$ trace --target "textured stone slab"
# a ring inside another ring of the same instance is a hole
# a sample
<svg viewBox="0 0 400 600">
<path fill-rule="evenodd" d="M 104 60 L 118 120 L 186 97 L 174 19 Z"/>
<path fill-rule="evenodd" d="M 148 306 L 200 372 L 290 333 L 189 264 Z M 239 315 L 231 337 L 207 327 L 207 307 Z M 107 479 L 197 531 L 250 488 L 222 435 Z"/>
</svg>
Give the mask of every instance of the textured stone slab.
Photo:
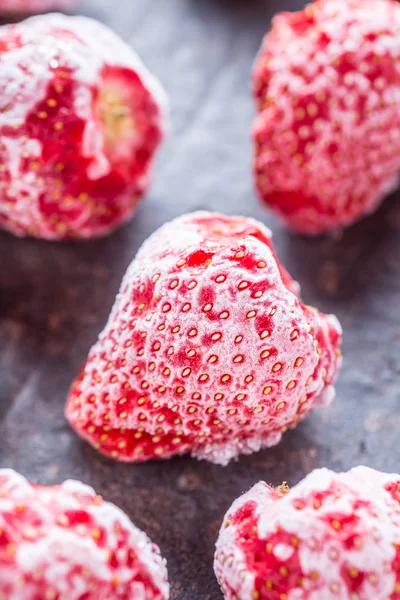
<svg viewBox="0 0 400 600">
<path fill-rule="evenodd" d="M 223 514 L 236 496 L 262 478 L 276 485 L 285 480 L 292 485 L 317 465 L 343 470 L 360 463 L 384 470 L 400 470 L 399 427 L 400 423 L 400 194 L 389 199 L 378 213 L 346 232 L 342 238 L 310 240 L 288 235 L 258 203 L 253 192 L 249 166 L 251 158 L 249 134 L 253 108 L 249 93 L 251 64 L 263 34 L 276 10 L 301 7 L 302 1 L 290 0 L 87 0 L 80 11 L 108 23 L 137 48 L 148 65 L 163 81 L 171 99 L 172 131 L 158 161 L 155 184 L 134 221 L 112 237 L 91 243 L 58 245 L 16 238 L 0 233 L 0 465 L 16 468 L 34 481 L 50 485 L 70 477 L 82 479 L 125 510 L 159 544 L 168 560 L 173 600 L 219 600 L 221 596 L 212 571 L 213 547 Z M 288 433 L 279 447 L 243 459 L 225 469 L 185 459 L 134 466 L 114 464 L 78 440 L 62 417 L 66 391 L 107 317 L 123 273 L 143 239 L 161 223 L 183 212 L 203 208 L 253 215 L 272 227 L 279 255 L 293 275 L 302 283 L 304 300 L 339 315 L 345 330 L 345 362 L 334 406 L 316 413 L 296 430 Z"/>
</svg>

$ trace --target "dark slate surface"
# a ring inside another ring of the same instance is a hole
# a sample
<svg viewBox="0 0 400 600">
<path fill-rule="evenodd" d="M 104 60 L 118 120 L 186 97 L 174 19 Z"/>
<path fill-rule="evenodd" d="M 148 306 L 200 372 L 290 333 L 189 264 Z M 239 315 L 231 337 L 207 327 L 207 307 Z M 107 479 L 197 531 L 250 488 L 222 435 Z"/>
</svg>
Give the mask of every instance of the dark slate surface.
<svg viewBox="0 0 400 600">
<path fill-rule="evenodd" d="M 212 571 L 213 547 L 221 520 L 232 500 L 261 478 L 276 485 L 286 480 L 292 485 L 318 465 L 344 470 L 361 463 L 380 469 L 400 471 L 399 425 L 400 421 L 400 194 L 387 200 L 379 212 L 346 232 L 342 239 L 309 240 L 289 235 L 258 203 L 253 193 L 249 166 L 251 158 L 249 131 L 253 114 L 249 76 L 251 62 L 273 14 L 280 9 L 300 8 L 301 0 L 87 0 L 80 11 L 107 23 L 135 46 L 151 69 L 160 77 L 170 97 L 172 109 L 172 132 L 160 155 L 150 196 L 144 201 L 134 221 L 108 239 L 73 245 L 16 239 L 1 232 L 0 236 L 0 465 L 15 468 L 35 482 L 52 485 L 66 478 L 78 478 L 95 487 L 105 498 L 118 504 L 159 544 L 168 560 L 173 600 L 218 600 L 221 596 Z M 252 215 L 266 222 L 274 231 L 278 253 L 292 274 L 301 282 L 305 301 L 337 314 L 345 328 L 344 367 L 337 387 L 338 399 L 331 408 L 315 413 L 274 449 L 244 458 L 225 469 L 185 458 L 134 466 L 114 464 L 79 441 L 64 420 L 63 409 L 67 389 L 106 319 L 123 273 L 143 239 L 160 224 L 183 212 L 202 208 Z"/>
</svg>

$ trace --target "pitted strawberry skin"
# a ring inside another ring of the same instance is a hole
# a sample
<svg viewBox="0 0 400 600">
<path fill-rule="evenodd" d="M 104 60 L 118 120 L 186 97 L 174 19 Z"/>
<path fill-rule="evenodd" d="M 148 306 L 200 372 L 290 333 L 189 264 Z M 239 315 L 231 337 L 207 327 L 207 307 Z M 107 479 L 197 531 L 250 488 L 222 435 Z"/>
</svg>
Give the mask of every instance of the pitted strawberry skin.
<svg viewBox="0 0 400 600">
<path fill-rule="evenodd" d="M 256 187 L 260 196 L 288 227 L 303 234 L 316 235 L 343 229 L 376 210 L 387 194 L 398 186 L 400 162 L 400 5 L 395 0 L 316 0 L 297 13 L 282 13 L 274 18 L 271 30 L 266 36 L 254 67 L 254 91 L 258 112 L 254 127 L 254 167 Z"/>
<path fill-rule="evenodd" d="M 315 407 L 328 404 L 334 397 L 334 382 L 340 366 L 341 329 L 336 317 L 323 315 L 313 308 L 304 306 L 298 298 L 299 287 L 279 263 L 272 245 L 270 231 L 260 223 L 244 217 L 229 217 L 216 213 L 199 212 L 183 216 L 163 226 L 146 241 L 127 271 L 108 322 L 89 354 L 86 364 L 71 389 L 66 410 L 67 418 L 78 433 L 105 454 L 119 460 L 134 462 L 186 453 L 224 465 L 242 453 L 249 453 L 277 444 L 288 427 L 293 427 Z"/>
</svg>

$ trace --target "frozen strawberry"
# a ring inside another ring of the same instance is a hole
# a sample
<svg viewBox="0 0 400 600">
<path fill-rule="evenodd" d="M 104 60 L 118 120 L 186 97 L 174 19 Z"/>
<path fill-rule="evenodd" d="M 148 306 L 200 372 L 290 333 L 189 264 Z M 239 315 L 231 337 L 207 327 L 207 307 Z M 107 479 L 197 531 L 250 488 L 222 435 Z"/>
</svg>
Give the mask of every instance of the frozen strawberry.
<svg viewBox="0 0 400 600">
<path fill-rule="evenodd" d="M 30 14 L 43 12 L 51 10 L 64 10 L 75 6 L 79 0 L 0 0 L 0 14 L 10 13 L 15 14 L 19 13 Z"/>
<path fill-rule="evenodd" d="M 400 600 L 400 476 L 386 474 L 364 467 L 358 467 L 346 473 L 338 474 L 325 469 L 316 470 L 290 491 L 286 485 L 275 490 L 262 481 L 233 503 L 224 520 L 217 543 L 214 568 L 226 600 Z"/>
<path fill-rule="evenodd" d="M 336 317 L 323 315 L 313 308 L 303 306 L 297 296 L 298 286 L 279 264 L 272 247 L 270 232 L 260 223 L 244 217 L 229 217 L 214 213 L 198 212 L 181 217 L 163 226 L 146 241 L 126 273 L 108 323 L 90 352 L 86 365 L 71 389 L 66 414 L 73 427 L 103 453 L 122 461 L 141 461 L 156 457 L 163 458 L 186 453 L 224 465 L 241 453 L 247 454 L 278 443 L 287 427 L 292 427 L 316 406 L 327 404 L 334 398 L 333 383 L 339 367 L 341 329 Z"/>
<path fill-rule="evenodd" d="M 103 501 L 91 488 L 77 481 L 67 481 L 56 487 L 33 486 L 23 477 L 14 471 L 3 468 L 0 472 L 0 598 L 11 600 L 168 600 L 169 588 L 165 563 L 156 547 L 143 532 L 136 528 L 122 511 L 114 505 Z"/>
<path fill-rule="evenodd" d="M 259 112 L 254 128 L 256 185 L 260 195 L 290 228 L 306 234 L 317 234 L 344 228 L 376 209 L 386 195 L 397 186 L 400 166 L 400 4 L 392 0 L 317 0 L 300 12 L 280 14 L 274 19 L 271 31 L 266 37 L 256 62 L 254 72 L 254 90 Z"/>
<path fill-rule="evenodd" d="M 163 135 L 163 93 L 132 50 L 106 27 L 90 19 L 53 14 L 33 18 L 0 30 L 0 226 L 18 235 L 26 235 L 55 240 L 92 237 L 107 234 L 131 217 L 142 195 L 147 190 L 151 161 Z"/>
</svg>

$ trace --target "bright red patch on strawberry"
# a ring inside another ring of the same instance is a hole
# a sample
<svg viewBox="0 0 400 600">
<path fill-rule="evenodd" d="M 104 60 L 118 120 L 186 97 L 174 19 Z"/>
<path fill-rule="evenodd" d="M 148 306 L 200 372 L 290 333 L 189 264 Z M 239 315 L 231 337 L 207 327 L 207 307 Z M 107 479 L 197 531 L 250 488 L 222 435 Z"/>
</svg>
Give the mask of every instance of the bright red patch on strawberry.
<svg viewBox="0 0 400 600">
<path fill-rule="evenodd" d="M 30 485 L 20 474 L 3 468 L 0 472 L 0 597 L 10 599 L 23 598 L 27 600 L 98 600 L 104 598 L 127 600 L 138 598 L 145 600 L 168 600 L 169 590 L 166 567 L 157 547 L 115 506 L 106 502 L 90 488 L 77 481 L 68 481 L 57 487 L 43 487 Z"/>
<path fill-rule="evenodd" d="M 4 118 L 0 120 L 0 154 L 1 164 L 0 225 L 18 235 L 29 235 L 49 239 L 87 238 L 107 234 L 131 217 L 140 198 L 147 189 L 152 160 L 163 134 L 161 101 L 163 94 L 132 50 L 104 26 L 89 19 L 51 15 L 31 19 L 20 24 L 3 28 L 0 35 L 1 64 L 0 69 L 0 108 Z"/>
<path fill-rule="evenodd" d="M 279 600 L 293 598 L 304 600 L 368 600 L 398 600 L 400 592 L 400 570 L 399 553 L 400 531 L 399 522 L 400 510 L 397 497 L 390 496 L 393 486 L 398 487 L 398 476 L 388 475 L 361 466 L 347 473 L 337 474 L 324 469 L 315 471 L 290 491 L 285 487 L 276 490 L 261 482 L 235 501 L 225 518 L 217 541 L 214 568 L 226 600 Z"/>
<path fill-rule="evenodd" d="M 397 99 L 400 88 L 400 6 L 392 0 L 317 0 L 298 13 L 284 13 L 275 17 L 271 30 L 266 37 L 256 62 L 254 72 L 254 92 L 259 112 L 254 128 L 256 185 L 261 198 L 293 229 L 308 234 L 318 234 L 345 227 L 376 209 L 386 194 L 397 186 L 400 166 L 400 113 Z"/>
<path fill-rule="evenodd" d="M 188 453 L 223 465 L 241 453 L 249 453 L 278 443 L 284 431 L 302 419 L 316 406 L 330 402 L 334 397 L 333 385 L 340 363 L 341 329 L 336 319 L 302 305 L 297 296 L 298 286 L 280 266 L 274 253 L 269 232 L 261 223 L 242 217 L 228 217 L 212 213 L 193 213 L 167 224 L 150 237 L 128 269 L 108 324 L 91 350 L 85 367 L 71 389 L 66 414 L 74 428 L 102 452 L 122 461 L 139 461 Z"/>
</svg>

